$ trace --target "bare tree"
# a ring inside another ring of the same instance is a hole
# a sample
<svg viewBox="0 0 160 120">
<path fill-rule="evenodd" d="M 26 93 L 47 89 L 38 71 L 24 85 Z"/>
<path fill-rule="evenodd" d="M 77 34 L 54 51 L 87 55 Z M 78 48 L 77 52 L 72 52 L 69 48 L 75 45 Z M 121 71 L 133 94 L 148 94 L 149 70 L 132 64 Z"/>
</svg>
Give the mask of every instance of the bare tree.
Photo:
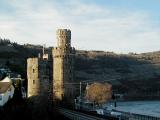
<svg viewBox="0 0 160 120">
<path fill-rule="evenodd" d="M 104 84 L 96 82 L 92 84 L 87 86 L 86 91 L 86 93 L 85 98 L 89 101 L 94 103 L 98 105 L 100 105 L 106 102 L 107 102 L 107 100 L 111 99 L 112 93 L 112 87 L 111 85 L 107 83 Z"/>
</svg>

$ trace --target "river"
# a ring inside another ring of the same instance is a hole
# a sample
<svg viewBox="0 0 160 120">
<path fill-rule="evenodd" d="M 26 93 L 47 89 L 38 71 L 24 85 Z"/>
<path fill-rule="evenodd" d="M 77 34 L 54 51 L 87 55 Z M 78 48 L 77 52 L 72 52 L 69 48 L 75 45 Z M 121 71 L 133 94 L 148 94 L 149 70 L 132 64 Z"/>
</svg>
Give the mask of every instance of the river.
<svg viewBox="0 0 160 120">
<path fill-rule="evenodd" d="M 147 115 L 158 117 L 160 117 L 160 101 L 131 101 L 127 102 L 117 102 L 117 107 L 114 107 L 114 103 L 108 103 L 104 106 L 108 108 L 106 109 L 115 109 L 121 111 L 134 113 L 138 114 Z"/>
</svg>

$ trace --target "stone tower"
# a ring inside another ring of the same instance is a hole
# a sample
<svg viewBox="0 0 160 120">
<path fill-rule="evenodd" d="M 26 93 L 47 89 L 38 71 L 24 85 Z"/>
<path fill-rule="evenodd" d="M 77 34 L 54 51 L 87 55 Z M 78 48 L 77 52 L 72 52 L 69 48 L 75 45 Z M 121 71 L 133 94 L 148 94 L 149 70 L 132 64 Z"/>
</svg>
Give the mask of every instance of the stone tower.
<svg viewBox="0 0 160 120">
<path fill-rule="evenodd" d="M 35 96 L 39 95 L 40 89 L 39 91 L 40 85 L 39 76 L 38 78 L 39 71 L 38 73 L 39 69 L 38 71 L 39 65 L 38 58 L 28 58 L 27 61 L 27 71 L 28 85 L 28 91 L 27 95 L 28 97 Z"/>
<path fill-rule="evenodd" d="M 56 33 L 58 42 L 57 47 L 54 47 L 53 50 L 53 72 L 53 90 L 54 98 L 57 100 L 61 100 L 65 97 L 69 97 L 73 96 L 73 87 L 72 83 L 74 78 L 74 68 L 73 66 L 74 62 L 74 58 L 75 50 L 72 46 L 71 48 L 71 31 L 67 29 L 58 29 Z"/>
<path fill-rule="evenodd" d="M 51 81 L 49 80 L 51 79 L 49 73 L 50 75 L 49 65 L 50 67 L 50 63 L 47 58 L 45 54 L 41 59 L 41 57 L 33 58 L 28 58 L 27 61 L 27 70 L 28 86 L 28 94 L 27 92 L 28 98 L 37 99 L 38 99 L 39 102 L 41 98 L 42 100 L 43 98 L 43 102 L 45 99 L 46 103 L 47 103 L 49 99 L 49 93 L 51 92 L 50 87 L 50 85 L 49 87 Z M 36 101 L 35 99 L 34 101 Z"/>
</svg>

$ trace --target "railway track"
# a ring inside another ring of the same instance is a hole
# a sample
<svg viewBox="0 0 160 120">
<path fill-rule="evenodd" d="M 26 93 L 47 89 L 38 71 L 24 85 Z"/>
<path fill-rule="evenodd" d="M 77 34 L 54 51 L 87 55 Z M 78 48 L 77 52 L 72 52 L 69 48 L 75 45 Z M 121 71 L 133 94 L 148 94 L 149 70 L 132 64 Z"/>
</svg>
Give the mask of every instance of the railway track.
<svg viewBox="0 0 160 120">
<path fill-rule="evenodd" d="M 61 114 L 68 118 L 72 120 L 116 120 L 114 119 L 109 119 L 96 116 L 85 113 L 80 112 L 76 111 L 63 108 L 58 108 L 58 110 L 60 113 Z"/>
</svg>

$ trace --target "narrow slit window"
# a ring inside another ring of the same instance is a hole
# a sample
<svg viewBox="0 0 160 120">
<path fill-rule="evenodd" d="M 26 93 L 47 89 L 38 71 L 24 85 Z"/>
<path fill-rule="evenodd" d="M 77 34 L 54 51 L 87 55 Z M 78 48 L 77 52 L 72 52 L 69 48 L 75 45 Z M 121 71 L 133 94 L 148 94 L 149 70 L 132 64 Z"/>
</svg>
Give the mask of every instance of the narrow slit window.
<svg viewBox="0 0 160 120">
<path fill-rule="evenodd" d="M 33 84 L 35 84 L 35 80 L 33 80 Z"/>
</svg>

